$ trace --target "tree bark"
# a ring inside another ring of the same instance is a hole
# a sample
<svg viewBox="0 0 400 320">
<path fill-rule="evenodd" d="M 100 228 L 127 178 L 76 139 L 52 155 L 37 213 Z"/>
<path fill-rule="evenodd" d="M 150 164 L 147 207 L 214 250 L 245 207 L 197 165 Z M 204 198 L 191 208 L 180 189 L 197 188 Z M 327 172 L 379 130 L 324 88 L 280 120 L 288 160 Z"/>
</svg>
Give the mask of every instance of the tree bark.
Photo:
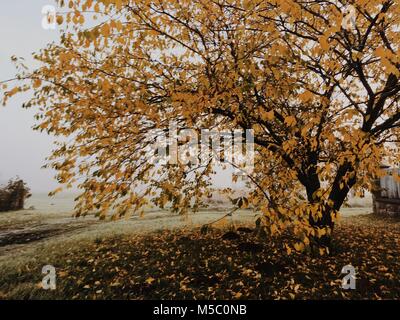
<svg viewBox="0 0 400 320">
<path fill-rule="evenodd" d="M 317 236 L 311 239 L 318 247 L 327 248 L 331 248 L 331 243 L 332 235 L 335 223 L 332 215 L 340 210 L 349 192 L 356 182 L 356 173 L 353 166 L 350 162 L 346 162 L 339 167 L 330 192 L 329 198 L 329 203 L 325 204 L 321 218 L 314 218 L 310 213 L 309 220 L 310 225 L 315 229 L 324 229 L 328 232 L 320 237 Z M 314 204 L 320 201 L 315 195 L 315 193 L 320 187 L 320 181 L 314 177 L 310 177 L 309 182 L 306 187 L 308 200 L 310 204 Z M 343 181 L 347 174 L 349 177 L 346 183 Z"/>
</svg>

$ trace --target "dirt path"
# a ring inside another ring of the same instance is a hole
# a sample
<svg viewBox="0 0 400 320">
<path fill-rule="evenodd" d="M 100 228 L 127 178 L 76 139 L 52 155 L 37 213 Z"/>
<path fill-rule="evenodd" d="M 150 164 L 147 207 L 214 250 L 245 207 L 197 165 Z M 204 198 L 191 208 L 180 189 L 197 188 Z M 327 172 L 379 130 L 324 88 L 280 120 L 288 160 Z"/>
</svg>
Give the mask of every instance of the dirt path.
<svg viewBox="0 0 400 320">
<path fill-rule="evenodd" d="M 26 228 L 20 229 L 13 229 L 5 231 L 0 232 L 0 248 L 11 245 L 24 244 L 40 240 L 62 234 L 69 232 L 87 227 L 87 224 L 80 224 L 66 225 L 61 223 L 59 224 L 54 224 L 50 225 L 46 224 L 38 225 L 33 227 L 31 226 Z"/>
</svg>

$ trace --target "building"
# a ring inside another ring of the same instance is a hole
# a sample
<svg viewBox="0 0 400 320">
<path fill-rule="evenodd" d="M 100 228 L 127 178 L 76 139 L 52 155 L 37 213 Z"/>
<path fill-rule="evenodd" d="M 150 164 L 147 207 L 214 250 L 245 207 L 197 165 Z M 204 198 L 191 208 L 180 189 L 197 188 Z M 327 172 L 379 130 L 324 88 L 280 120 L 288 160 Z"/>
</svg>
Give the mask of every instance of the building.
<svg viewBox="0 0 400 320">
<path fill-rule="evenodd" d="M 381 166 L 386 171 L 386 175 L 385 175 L 374 181 L 374 190 L 372 190 L 373 202 L 373 213 L 379 215 L 396 216 L 400 217 L 400 179 L 399 177 L 400 173 L 400 169 L 394 169 L 387 166 Z"/>
</svg>

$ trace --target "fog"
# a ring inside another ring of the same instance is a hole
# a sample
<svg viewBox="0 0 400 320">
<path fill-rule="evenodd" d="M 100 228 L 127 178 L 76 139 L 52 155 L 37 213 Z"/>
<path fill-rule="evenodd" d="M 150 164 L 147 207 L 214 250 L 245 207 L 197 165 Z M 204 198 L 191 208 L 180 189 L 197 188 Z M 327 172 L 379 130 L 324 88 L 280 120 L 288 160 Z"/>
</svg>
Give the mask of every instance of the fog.
<svg viewBox="0 0 400 320">
<path fill-rule="evenodd" d="M 45 158 L 50 155 L 53 145 L 53 138 L 45 133 L 33 131 L 35 109 L 22 109 L 22 103 L 28 99 L 31 93 L 17 95 L 10 99 L 6 107 L 0 107 L 0 184 L 4 184 L 11 178 L 18 176 L 27 182 L 33 193 L 47 193 L 57 188 L 53 170 L 40 168 L 46 163 Z M 59 40 L 59 30 L 47 30 L 42 27 L 42 7 L 54 4 L 52 0 L 22 0 L 1 2 L 0 19 L 0 38 L 2 42 L 0 49 L 0 81 L 14 78 L 16 69 L 11 61 L 11 56 L 23 57 L 28 67 L 35 67 L 35 63 L 32 58 L 32 53 L 38 51 L 48 43 Z M 214 181 L 215 187 L 233 187 L 231 179 L 231 171 L 223 172 L 219 171 Z"/>
<path fill-rule="evenodd" d="M 11 99 L 6 107 L 0 107 L 0 182 L 3 183 L 10 178 L 18 176 L 27 181 L 33 192 L 47 192 L 55 188 L 56 183 L 53 179 L 54 173 L 50 170 L 41 169 L 52 148 L 52 137 L 32 131 L 34 120 L 35 109 L 27 110 L 20 107 L 30 94 L 24 94 Z M 0 80 L 14 78 L 15 70 L 10 58 L 13 55 L 25 58 L 28 66 L 34 67 L 31 57 L 31 53 L 36 51 L 58 38 L 58 30 L 47 30 L 42 27 L 42 6 L 52 4 L 52 0 L 20 0 L 16 1 L 2 1 L 0 13 L 0 37 L 1 41 L 0 52 Z"/>
</svg>

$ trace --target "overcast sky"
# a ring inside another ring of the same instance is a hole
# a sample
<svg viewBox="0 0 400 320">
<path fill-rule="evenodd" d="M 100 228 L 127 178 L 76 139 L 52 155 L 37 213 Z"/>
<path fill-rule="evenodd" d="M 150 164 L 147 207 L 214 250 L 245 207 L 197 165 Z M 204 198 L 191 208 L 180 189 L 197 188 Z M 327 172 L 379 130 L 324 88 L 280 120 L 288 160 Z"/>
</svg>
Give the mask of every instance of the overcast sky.
<svg viewBox="0 0 400 320">
<path fill-rule="evenodd" d="M 5 108 L 0 106 L 0 185 L 13 177 L 18 176 L 27 182 L 33 193 L 49 192 L 58 187 L 54 179 L 54 171 L 40 168 L 45 164 L 45 158 L 50 155 L 53 145 L 53 139 L 45 133 L 33 131 L 35 108 L 27 110 L 21 107 L 22 103 L 29 98 L 29 93 L 13 97 Z M 42 10 L 44 6 L 54 5 L 53 0 L 1 0 L 0 9 L 0 37 L 1 41 L 0 52 L 0 79 L 5 80 L 15 77 L 15 69 L 10 59 L 12 55 L 25 58 L 28 66 L 33 67 L 32 53 L 44 47 L 48 43 L 58 40 L 59 34 L 57 30 L 47 30 L 42 27 L 42 21 L 43 17 Z M 218 174 L 214 179 L 214 186 L 219 187 L 233 187 L 230 172 L 217 170 Z"/>
<path fill-rule="evenodd" d="M 33 192 L 47 192 L 53 189 L 56 185 L 53 178 L 54 174 L 51 170 L 40 169 L 52 149 L 52 138 L 43 133 L 36 132 L 32 130 L 34 119 L 35 110 L 22 109 L 21 105 L 29 95 L 21 95 L 11 99 L 6 107 L 0 107 L 0 183 L 18 175 L 27 181 Z M 0 52 L 0 80 L 12 78 L 15 74 L 15 69 L 9 58 L 13 55 L 21 56 L 27 59 L 28 65 L 32 66 L 31 53 L 40 49 L 48 43 L 58 39 L 58 30 L 46 30 L 42 28 L 42 6 L 54 4 L 52 0 L 2 0 L 0 4 L 0 37 L 1 41 Z"/>
</svg>

